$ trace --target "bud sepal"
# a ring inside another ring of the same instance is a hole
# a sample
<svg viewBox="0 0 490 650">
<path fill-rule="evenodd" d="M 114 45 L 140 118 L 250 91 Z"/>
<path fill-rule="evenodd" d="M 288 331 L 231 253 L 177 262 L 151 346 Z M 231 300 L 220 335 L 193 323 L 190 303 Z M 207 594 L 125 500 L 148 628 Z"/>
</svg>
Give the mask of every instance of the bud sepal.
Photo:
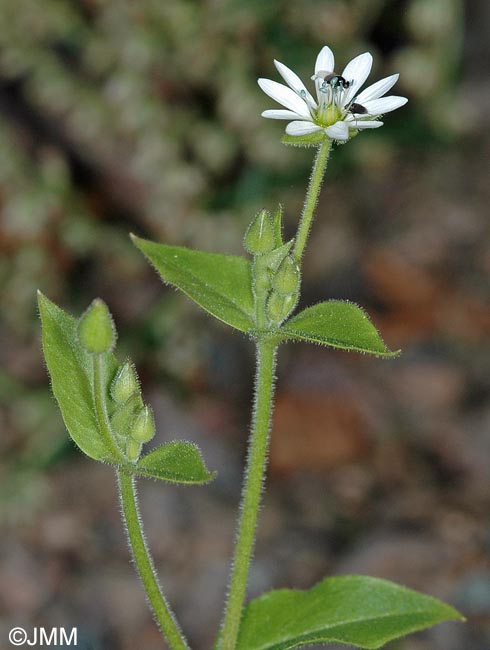
<svg viewBox="0 0 490 650">
<path fill-rule="evenodd" d="M 86 351 L 91 354 L 102 354 L 110 352 L 114 349 L 117 338 L 116 329 L 112 317 L 107 306 L 102 300 L 97 298 L 93 301 L 85 312 L 78 321 L 77 331 L 79 342 Z"/>
<path fill-rule="evenodd" d="M 155 424 L 152 409 L 146 404 L 137 414 L 133 423 L 130 434 L 133 439 L 143 443 L 149 442 L 155 436 Z"/>
<path fill-rule="evenodd" d="M 273 277 L 272 284 L 273 287 L 276 292 L 284 296 L 288 296 L 298 292 L 300 283 L 300 272 L 299 267 L 292 255 L 287 255 L 282 261 Z"/>
<path fill-rule="evenodd" d="M 134 365 L 131 361 L 127 360 L 119 368 L 111 384 L 110 391 L 110 395 L 115 402 L 119 404 L 124 404 L 135 393 L 140 391 L 139 383 L 136 371 Z"/>
<path fill-rule="evenodd" d="M 246 251 L 253 255 L 262 255 L 268 253 L 274 249 L 276 245 L 276 227 L 269 211 L 263 209 L 258 212 L 248 227 L 245 235 L 243 244 Z"/>
</svg>

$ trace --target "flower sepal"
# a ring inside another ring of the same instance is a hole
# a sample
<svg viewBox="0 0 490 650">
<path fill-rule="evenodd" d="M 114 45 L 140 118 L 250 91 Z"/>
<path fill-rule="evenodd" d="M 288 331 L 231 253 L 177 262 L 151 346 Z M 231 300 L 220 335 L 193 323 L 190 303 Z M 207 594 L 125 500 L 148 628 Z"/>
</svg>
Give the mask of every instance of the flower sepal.
<svg viewBox="0 0 490 650">
<path fill-rule="evenodd" d="M 330 139 L 328 135 L 322 130 L 316 132 L 304 135 L 296 136 L 284 134 L 281 140 L 282 143 L 289 146 L 302 147 L 306 148 L 317 147 Z"/>
</svg>

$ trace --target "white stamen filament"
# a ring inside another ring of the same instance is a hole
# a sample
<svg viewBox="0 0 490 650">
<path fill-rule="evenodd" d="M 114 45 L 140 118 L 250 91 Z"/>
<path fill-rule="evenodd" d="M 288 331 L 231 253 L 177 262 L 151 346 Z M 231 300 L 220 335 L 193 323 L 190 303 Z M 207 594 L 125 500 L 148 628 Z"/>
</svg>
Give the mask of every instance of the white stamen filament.
<svg viewBox="0 0 490 650">
<path fill-rule="evenodd" d="M 333 86 L 325 82 L 323 82 L 319 89 L 319 106 L 315 117 L 322 126 L 327 126 L 333 124 L 342 118 L 344 111 L 343 102 L 343 98 L 345 90 L 342 86 Z"/>
</svg>

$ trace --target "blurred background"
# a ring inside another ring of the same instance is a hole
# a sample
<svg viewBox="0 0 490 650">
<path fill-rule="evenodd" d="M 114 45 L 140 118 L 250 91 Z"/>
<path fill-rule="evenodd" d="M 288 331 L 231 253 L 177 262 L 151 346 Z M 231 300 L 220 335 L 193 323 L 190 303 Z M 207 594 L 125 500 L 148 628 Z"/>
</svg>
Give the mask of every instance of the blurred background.
<svg viewBox="0 0 490 650">
<path fill-rule="evenodd" d="M 322 0 L 289 1 L 185 0 L 3 0 L 0 4 L 0 138 L 1 430 L 0 631 L 3 647 L 12 626 L 78 626 L 79 647 L 95 650 L 159 649 L 163 646 L 129 561 L 111 470 L 83 457 L 70 442 L 51 394 L 42 358 L 35 294 L 37 288 L 70 312 L 79 315 L 96 295 L 108 301 L 120 331 L 119 358 L 130 355 L 137 364 L 146 397 L 155 409 L 159 429 L 155 444 L 180 437 L 198 442 L 217 480 L 202 489 L 140 481 L 143 516 L 161 580 L 195 649 L 209 649 L 219 622 L 232 545 L 246 444 L 253 373 L 253 344 L 207 316 L 182 296 L 163 285 L 129 241 L 128 232 L 171 243 L 240 255 L 243 230 L 258 208 L 285 205 L 286 233 L 292 235 L 301 207 L 314 151 L 284 147 L 280 142 L 284 124 L 261 119 L 260 112 L 275 105 L 255 84 L 259 75 L 279 80 L 272 61 L 278 58 L 308 80 L 318 51 L 327 42 L 335 51 L 339 72 L 351 57 L 368 49 L 376 59 L 370 81 L 400 71 L 395 93 L 410 97 L 409 105 L 386 117 L 386 125 L 334 150 L 306 259 L 303 305 L 331 297 L 353 300 L 367 309 L 391 348 L 404 348 L 401 358 L 388 361 L 297 344 L 282 347 L 268 483 L 249 595 L 280 587 L 307 588 L 328 574 L 359 572 L 389 578 L 448 600 L 468 616 L 468 624 L 446 624 L 389 646 L 394 650 L 482 650 L 490 647 L 490 414 L 489 199 L 490 6 L 486 0 Z"/>
</svg>

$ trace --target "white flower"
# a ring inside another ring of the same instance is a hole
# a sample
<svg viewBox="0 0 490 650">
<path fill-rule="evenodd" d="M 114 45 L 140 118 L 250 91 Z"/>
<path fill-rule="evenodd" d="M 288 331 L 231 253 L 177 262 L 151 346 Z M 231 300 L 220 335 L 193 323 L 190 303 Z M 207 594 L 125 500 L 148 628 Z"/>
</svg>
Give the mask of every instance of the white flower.
<svg viewBox="0 0 490 650">
<path fill-rule="evenodd" d="M 394 96 L 382 97 L 396 82 L 399 76 L 395 74 L 380 80 L 359 93 L 371 70 L 373 57 L 367 52 L 356 57 L 349 62 L 340 75 L 334 72 L 334 56 L 329 47 L 324 46 L 318 55 L 315 66 L 315 73 L 311 78 L 315 81 L 316 99 L 312 96 L 298 76 L 290 69 L 278 61 L 274 61 L 276 68 L 288 86 L 266 79 L 258 79 L 258 85 L 268 95 L 287 110 L 265 110 L 261 115 L 266 118 L 292 120 L 286 127 L 286 133 L 294 137 L 324 131 L 332 140 L 345 141 L 359 130 L 379 127 L 384 124 L 378 119 L 381 115 L 401 107 L 408 101 L 406 97 Z"/>
</svg>

